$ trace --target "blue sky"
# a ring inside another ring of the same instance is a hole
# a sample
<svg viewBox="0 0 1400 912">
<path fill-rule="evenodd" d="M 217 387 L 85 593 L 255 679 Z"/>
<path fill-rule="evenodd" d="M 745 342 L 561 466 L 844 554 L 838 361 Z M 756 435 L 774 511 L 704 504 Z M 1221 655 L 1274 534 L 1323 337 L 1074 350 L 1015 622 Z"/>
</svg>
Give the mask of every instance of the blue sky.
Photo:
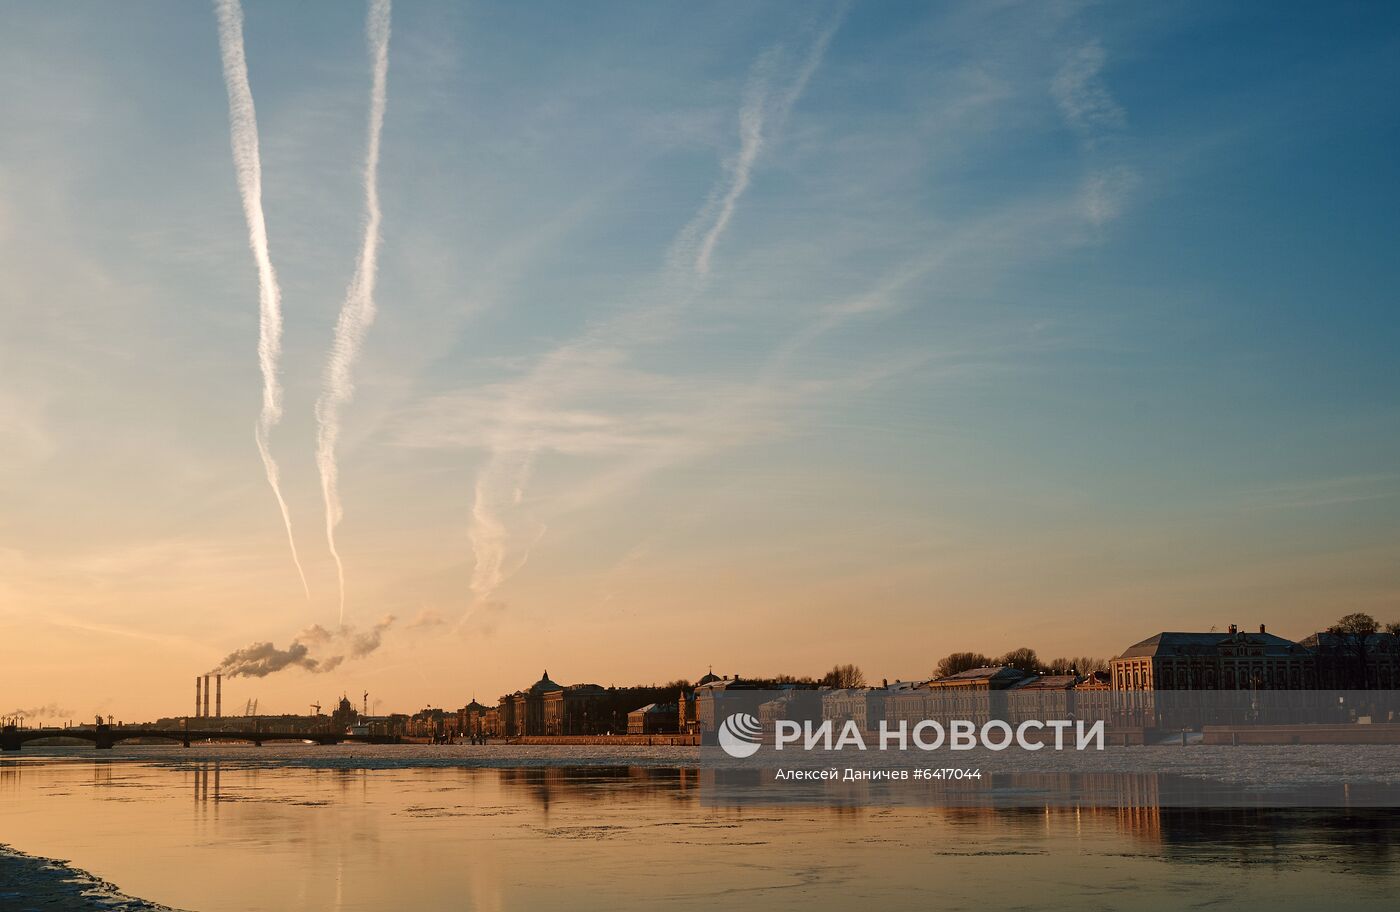
<svg viewBox="0 0 1400 912">
<path fill-rule="evenodd" d="M 454 688 L 492 695 L 544 660 L 558 680 L 662 680 L 702 669 L 811 671 L 853 659 L 877 676 L 917 676 L 954 648 L 1108 655 L 1160 629 L 1261 622 L 1297 637 L 1352 609 L 1400 620 L 1400 384 L 1395 381 L 1400 13 L 1383 5 L 1077 4 L 438 4 L 395 3 L 378 183 L 383 209 L 375 321 L 365 334 L 339 452 L 348 623 L 398 619 L 383 649 L 335 673 L 260 683 L 274 697 L 367 683 L 390 700 L 439 699 Z M 245 4 L 244 43 L 259 132 L 270 255 L 282 283 L 284 418 L 271 437 L 313 596 L 304 599 L 251 434 L 258 407 L 258 286 L 230 156 L 229 115 L 212 7 L 177 3 L 5 5 L 0 11 L 0 308 L 0 633 L 78 652 L 0 655 L 6 690 L 54 693 L 36 668 L 114 668 L 113 643 L 159 666 L 132 679 L 155 709 L 175 664 L 198 672 L 234 647 L 338 620 L 314 450 L 314 404 L 360 240 L 370 71 L 361 4 Z M 833 644 L 830 632 L 854 616 L 874 622 Z"/>
</svg>

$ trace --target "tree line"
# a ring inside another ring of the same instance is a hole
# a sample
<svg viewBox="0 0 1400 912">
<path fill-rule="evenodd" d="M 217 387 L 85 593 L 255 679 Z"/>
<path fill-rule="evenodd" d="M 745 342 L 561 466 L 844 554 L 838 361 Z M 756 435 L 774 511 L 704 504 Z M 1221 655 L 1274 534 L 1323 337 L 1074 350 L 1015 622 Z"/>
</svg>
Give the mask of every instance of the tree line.
<svg viewBox="0 0 1400 912">
<path fill-rule="evenodd" d="M 1047 661 L 1042 661 L 1035 650 L 1029 647 L 1020 647 L 993 658 L 979 652 L 954 652 L 939 661 L 934 671 L 936 677 L 945 677 L 981 667 L 1009 666 L 1031 674 L 1079 674 L 1084 675 L 1109 671 L 1109 662 L 1105 659 L 1085 656 L 1073 657 L 1060 657 Z"/>
</svg>

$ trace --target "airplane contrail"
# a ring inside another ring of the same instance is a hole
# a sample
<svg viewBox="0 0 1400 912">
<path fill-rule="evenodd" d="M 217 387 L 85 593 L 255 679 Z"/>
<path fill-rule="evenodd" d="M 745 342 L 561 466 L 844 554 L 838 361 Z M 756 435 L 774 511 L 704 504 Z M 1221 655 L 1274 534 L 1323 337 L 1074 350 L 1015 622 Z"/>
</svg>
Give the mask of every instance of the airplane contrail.
<svg viewBox="0 0 1400 912">
<path fill-rule="evenodd" d="M 489 455 L 477 475 L 469 536 L 475 559 L 470 588 L 477 603 L 487 602 L 510 574 L 524 565 L 528 552 L 508 563 L 512 534 L 501 513 L 521 502 L 537 447 L 530 440 L 530 424 L 552 392 L 571 386 L 568 371 L 591 364 L 590 352 L 625 347 L 631 333 L 650 332 L 654 317 L 685 310 L 701 295 L 710 275 L 712 258 L 750 184 L 752 175 L 767 142 L 781 129 L 819 67 L 846 13 L 842 4 L 793 68 L 790 52 L 778 46 L 761 55 L 750 72 L 739 113 L 739 147 L 704 205 L 678 234 L 668 252 L 660 280 L 667 293 L 676 290 L 662 306 L 626 313 L 621 324 L 611 320 L 593 328 L 584 338 L 551 352 L 526 380 L 524 389 L 507 398 L 504 430 L 489 444 Z"/>
<path fill-rule="evenodd" d="M 325 522 L 328 545 L 337 567 L 339 590 L 340 620 L 344 622 L 345 595 L 344 566 L 336 544 L 335 530 L 343 515 L 338 489 L 337 444 L 340 436 L 340 411 L 353 395 L 353 368 L 366 332 L 374 320 L 376 311 L 374 297 L 381 216 L 377 179 L 381 134 L 385 108 L 391 9 L 390 0 L 371 0 L 366 22 L 366 32 L 372 64 L 372 79 L 364 182 L 366 214 L 361 248 L 338 320 L 334 340 L 323 377 L 323 389 L 314 409 L 318 424 L 316 456 L 325 506 Z"/>
<path fill-rule="evenodd" d="M 765 121 L 777 122 L 770 129 L 780 125 L 802 94 L 820 64 L 845 13 L 844 6 L 818 36 L 785 92 L 773 97 L 766 84 L 770 78 L 774 55 L 770 53 L 761 58 L 746 93 L 746 99 L 740 113 L 740 149 L 730 168 L 728 187 L 719 203 L 718 211 L 701 241 L 693 263 L 693 271 L 701 277 L 708 276 L 713 250 L 732 219 L 739 200 L 748 188 L 753 168 L 762 149 L 766 130 Z"/>
<path fill-rule="evenodd" d="M 294 562 L 306 595 L 310 599 L 309 586 L 297 552 L 289 509 L 281 491 L 279 467 L 269 447 L 270 432 L 282 417 L 282 393 L 277 376 L 281 347 L 282 322 L 280 290 L 269 253 L 267 232 L 262 205 L 261 170 L 258 132 L 255 109 L 248 78 L 243 36 L 243 14 L 238 0 L 215 0 L 222 62 L 228 98 L 232 156 L 249 235 L 249 243 L 258 272 L 260 309 L 258 355 L 263 384 L 261 412 L 255 426 L 255 438 L 268 480 L 280 509 Z"/>
</svg>

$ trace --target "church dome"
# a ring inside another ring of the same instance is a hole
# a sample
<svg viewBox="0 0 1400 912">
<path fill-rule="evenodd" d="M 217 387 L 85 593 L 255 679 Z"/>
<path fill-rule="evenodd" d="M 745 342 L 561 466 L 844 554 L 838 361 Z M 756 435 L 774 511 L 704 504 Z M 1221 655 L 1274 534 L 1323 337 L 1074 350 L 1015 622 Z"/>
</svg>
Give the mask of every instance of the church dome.
<svg viewBox="0 0 1400 912">
<path fill-rule="evenodd" d="M 542 675 L 541 679 L 531 686 L 530 691 L 534 693 L 540 693 L 548 691 L 553 691 L 562 690 L 563 687 L 549 679 L 547 670 L 545 670 Z"/>
</svg>

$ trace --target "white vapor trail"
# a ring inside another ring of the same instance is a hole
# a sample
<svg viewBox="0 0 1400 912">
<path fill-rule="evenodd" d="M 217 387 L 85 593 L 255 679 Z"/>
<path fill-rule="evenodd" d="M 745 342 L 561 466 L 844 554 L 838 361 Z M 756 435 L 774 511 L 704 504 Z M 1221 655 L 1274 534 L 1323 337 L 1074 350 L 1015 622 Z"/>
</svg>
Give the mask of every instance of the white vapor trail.
<svg viewBox="0 0 1400 912">
<path fill-rule="evenodd" d="M 344 623 L 345 595 L 344 566 L 336 545 L 335 530 L 343 515 L 338 489 L 337 444 L 340 436 L 340 410 L 353 397 L 353 370 L 365 333 L 375 320 L 376 308 L 374 298 L 381 217 L 377 178 L 386 96 L 391 9 L 390 0 L 371 0 L 366 22 L 366 32 L 372 64 L 372 77 L 364 183 L 366 212 L 362 245 L 338 320 L 334 340 L 323 377 L 323 389 L 314 409 L 318 424 L 316 456 L 324 499 L 327 542 L 338 571 L 340 619 Z"/>
<path fill-rule="evenodd" d="M 263 382 L 262 408 L 255 429 L 255 438 L 268 480 L 278 503 L 286 530 L 293 560 L 308 600 L 310 595 L 306 577 L 297 553 L 289 509 L 281 491 L 279 469 L 269 447 L 270 432 L 282 417 L 282 395 L 277 375 L 281 346 L 282 323 L 280 291 L 269 253 L 267 232 L 262 205 L 261 172 L 258 131 L 254 104 L 248 79 L 243 37 L 243 14 L 238 0 L 216 0 L 222 63 L 228 97 L 232 156 L 249 235 L 249 243 L 258 271 L 260 312 L 258 353 Z"/>
<path fill-rule="evenodd" d="M 769 139 L 778 133 L 820 65 L 845 13 L 843 5 L 797 61 L 782 47 L 773 48 L 758 58 L 750 74 L 739 113 L 739 147 L 703 206 L 677 236 L 669 250 L 660 279 L 662 303 L 626 312 L 621 318 L 597 323 L 581 338 L 549 353 L 503 402 L 499 433 L 489 445 L 489 455 L 477 475 L 469 538 L 476 560 L 470 586 L 477 604 L 486 604 L 499 586 L 528 559 L 528 548 L 509 560 L 514 540 L 538 541 L 544 527 L 537 523 L 535 535 L 513 532 L 503 514 L 521 505 L 537 447 L 537 423 L 552 397 L 575 386 L 581 377 L 625 356 L 625 349 L 653 337 L 659 323 L 693 305 L 703 293 L 710 276 L 712 257 L 751 182 L 752 174 Z"/>
<path fill-rule="evenodd" d="M 729 185 L 720 203 L 718 213 L 702 240 L 694 262 L 694 271 L 701 276 L 708 275 L 714 247 L 730 222 L 739 199 L 748 187 L 753 167 L 763 144 L 763 107 L 761 96 L 757 99 L 752 99 L 742 108 L 740 116 L 740 150 L 733 166 Z"/>
<path fill-rule="evenodd" d="M 770 129 L 778 128 L 802 94 L 823 58 L 844 14 L 844 9 L 817 38 L 786 91 L 774 98 L 766 87 L 774 55 L 765 55 L 757 67 L 740 114 L 740 149 L 730 169 L 728 186 L 718 206 L 718 210 L 699 245 L 693 265 L 694 271 L 700 278 L 708 275 L 714 248 L 731 220 L 739 200 L 748 188 L 752 172 L 763 146 L 766 120 L 777 121 Z"/>
</svg>

